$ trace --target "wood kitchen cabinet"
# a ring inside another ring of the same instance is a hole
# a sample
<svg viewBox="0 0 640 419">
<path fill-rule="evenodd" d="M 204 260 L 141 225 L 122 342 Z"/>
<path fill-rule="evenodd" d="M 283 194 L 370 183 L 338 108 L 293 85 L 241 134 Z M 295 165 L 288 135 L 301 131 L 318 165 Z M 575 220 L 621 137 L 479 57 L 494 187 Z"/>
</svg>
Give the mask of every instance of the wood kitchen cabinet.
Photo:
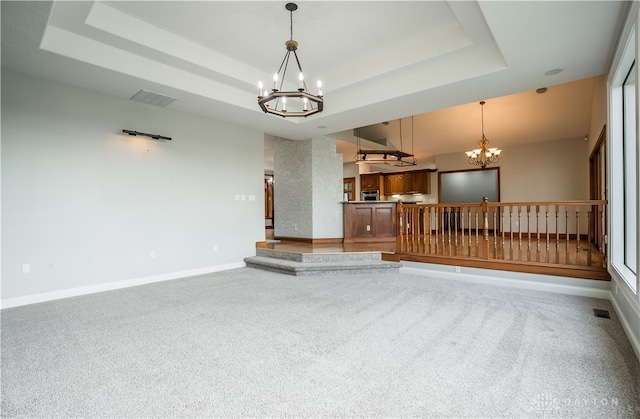
<svg viewBox="0 0 640 419">
<path fill-rule="evenodd" d="M 430 171 L 416 171 L 411 173 L 413 174 L 412 181 L 412 188 L 415 192 L 411 193 L 427 194 L 431 194 L 431 188 Z"/>
<path fill-rule="evenodd" d="M 344 230 L 344 243 L 373 242 L 395 242 L 397 233 L 397 223 L 396 202 L 381 202 L 343 202 Z"/>
<path fill-rule="evenodd" d="M 385 189 L 385 194 L 387 195 L 418 194 L 430 194 L 430 175 L 428 170 L 421 171 L 410 171 L 399 173 L 386 174 L 384 181 Z"/>
<path fill-rule="evenodd" d="M 373 191 L 380 190 L 381 183 L 380 182 L 381 175 L 377 173 L 375 174 L 360 174 L 360 189 L 363 191 Z"/>
<path fill-rule="evenodd" d="M 399 173 L 397 174 L 387 174 L 384 179 L 385 189 L 385 195 L 404 194 L 404 175 Z"/>
</svg>

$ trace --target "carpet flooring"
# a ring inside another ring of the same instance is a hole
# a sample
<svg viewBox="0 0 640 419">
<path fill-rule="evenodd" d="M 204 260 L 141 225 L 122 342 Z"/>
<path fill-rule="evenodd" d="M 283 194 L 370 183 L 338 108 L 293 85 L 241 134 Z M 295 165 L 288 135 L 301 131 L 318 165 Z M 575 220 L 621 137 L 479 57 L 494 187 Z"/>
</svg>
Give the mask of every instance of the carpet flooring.
<svg viewBox="0 0 640 419">
<path fill-rule="evenodd" d="M 640 418 L 640 366 L 609 301 L 401 274 L 297 277 L 244 268 L 229 271 L 3 310 L 1 314 L 2 384 L 2 417 L 371 417 Z M 592 309 L 608 310 L 612 319 L 595 317 Z"/>
</svg>

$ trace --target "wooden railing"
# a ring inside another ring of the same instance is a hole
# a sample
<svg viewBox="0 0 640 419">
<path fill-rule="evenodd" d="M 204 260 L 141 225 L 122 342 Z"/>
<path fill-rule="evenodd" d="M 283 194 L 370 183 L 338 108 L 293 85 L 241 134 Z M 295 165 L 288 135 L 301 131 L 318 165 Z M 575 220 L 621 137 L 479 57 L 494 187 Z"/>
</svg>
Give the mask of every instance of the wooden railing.
<svg viewBox="0 0 640 419">
<path fill-rule="evenodd" d="M 460 259 L 536 265 L 552 265 L 558 267 L 579 267 L 606 272 L 606 233 L 607 201 L 599 200 L 539 202 L 488 202 L 486 198 L 480 203 L 428 204 L 397 204 L 398 237 L 397 252 L 402 254 L 430 256 L 430 260 L 434 258 L 457 258 L 455 262 L 449 260 L 450 264 L 461 264 Z M 604 274 L 598 273 L 598 278 L 603 280 Z"/>
</svg>

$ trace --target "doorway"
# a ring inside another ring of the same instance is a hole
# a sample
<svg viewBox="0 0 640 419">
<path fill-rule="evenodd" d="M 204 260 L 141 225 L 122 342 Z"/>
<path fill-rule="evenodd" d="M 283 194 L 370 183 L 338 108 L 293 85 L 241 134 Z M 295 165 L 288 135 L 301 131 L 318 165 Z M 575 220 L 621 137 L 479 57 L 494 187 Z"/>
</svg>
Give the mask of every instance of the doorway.
<svg viewBox="0 0 640 419">
<path fill-rule="evenodd" d="M 355 177 L 350 177 L 348 178 L 343 178 L 343 199 L 345 202 L 350 201 L 355 201 L 355 187 L 356 189 L 355 181 L 356 181 Z"/>
<path fill-rule="evenodd" d="M 590 156 L 589 162 L 590 200 L 608 200 L 607 179 L 606 127 L 606 125 L 604 125 L 597 141 Z M 600 250 L 600 243 L 602 243 L 603 236 L 606 236 L 606 229 L 608 218 L 607 206 L 604 206 L 604 223 L 594 222 L 590 223 L 592 242 L 594 246 Z M 598 214 L 597 210 L 595 207 L 591 213 Z"/>
<path fill-rule="evenodd" d="M 274 219 L 274 209 L 273 196 L 274 182 L 273 175 L 265 175 L 264 180 L 264 191 L 265 213 L 265 229 L 273 235 Z"/>
</svg>

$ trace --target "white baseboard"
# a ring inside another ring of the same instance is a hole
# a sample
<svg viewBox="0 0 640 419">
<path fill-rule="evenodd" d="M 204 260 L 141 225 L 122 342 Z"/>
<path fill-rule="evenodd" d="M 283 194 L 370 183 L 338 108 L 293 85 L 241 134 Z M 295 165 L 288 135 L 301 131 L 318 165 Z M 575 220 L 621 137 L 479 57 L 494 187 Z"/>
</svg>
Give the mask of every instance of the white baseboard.
<svg viewBox="0 0 640 419">
<path fill-rule="evenodd" d="M 112 282 L 68 289 L 11 298 L 0 300 L 0 306 L 2 309 L 38 303 L 72 297 L 95 293 L 131 287 L 141 285 L 188 277 L 244 267 L 247 265 L 243 262 L 227 264 L 162 274 Z"/>
<path fill-rule="evenodd" d="M 634 332 L 634 331 L 628 319 L 621 308 L 611 292 L 610 293 L 610 300 L 613 306 L 625 332 L 637 357 L 640 361 L 640 342 L 637 333 L 640 333 L 640 331 Z M 638 317 L 640 318 L 640 313 L 638 313 Z"/>
<path fill-rule="evenodd" d="M 513 273 L 513 277 L 507 278 L 490 275 L 474 269 L 474 273 L 456 272 L 450 272 L 434 269 L 407 266 L 400 268 L 401 272 L 409 274 L 470 282 L 484 284 L 558 293 L 595 298 L 605 299 L 610 301 L 637 357 L 640 361 L 640 343 L 638 334 L 634 332 L 632 325 L 625 315 L 609 288 L 602 288 L 603 281 L 579 280 L 575 281 L 585 281 L 589 284 L 594 284 L 600 286 L 582 286 L 575 284 L 558 284 L 549 282 L 549 276 L 543 275 Z M 632 304 L 633 311 L 638 310 Z"/>
<path fill-rule="evenodd" d="M 434 270 L 419 268 L 403 267 L 399 270 L 404 273 L 464 281 L 468 282 L 509 287 L 516 288 L 565 294 L 604 299 L 610 300 L 611 295 L 609 289 L 600 288 L 567 284 L 558 284 L 548 282 L 548 276 L 539 276 L 545 281 L 535 281 L 539 275 L 531 274 L 513 274 L 517 278 L 509 278 L 485 275 L 474 272 L 473 274 L 456 272 L 449 272 L 438 270 Z"/>
</svg>

